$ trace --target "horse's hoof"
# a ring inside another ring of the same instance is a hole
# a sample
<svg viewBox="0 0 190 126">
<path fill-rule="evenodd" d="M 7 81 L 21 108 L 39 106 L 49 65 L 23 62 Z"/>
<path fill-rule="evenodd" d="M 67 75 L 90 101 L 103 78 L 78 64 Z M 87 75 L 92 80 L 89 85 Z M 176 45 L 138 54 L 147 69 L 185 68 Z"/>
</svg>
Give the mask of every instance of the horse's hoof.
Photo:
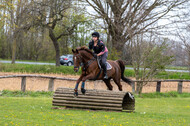
<svg viewBox="0 0 190 126">
<path fill-rule="evenodd" d="M 81 88 L 81 91 L 83 95 L 85 94 L 86 90 L 83 88 Z"/>
<path fill-rule="evenodd" d="M 77 97 L 78 96 L 78 92 L 74 92 L 74 96 Z"/>
</svg>

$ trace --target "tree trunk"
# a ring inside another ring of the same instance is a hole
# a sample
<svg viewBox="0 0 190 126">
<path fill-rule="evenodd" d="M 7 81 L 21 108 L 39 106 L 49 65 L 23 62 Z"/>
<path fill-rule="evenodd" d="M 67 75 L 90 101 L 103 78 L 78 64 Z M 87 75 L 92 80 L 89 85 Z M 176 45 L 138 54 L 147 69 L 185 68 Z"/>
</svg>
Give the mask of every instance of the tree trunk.
<svg viewBox="0 0 190 126">
<path fill-rule="evenodd" d="M 16 57 L 16 53 L 17 41 L 17 33 L 14 33 L 13 37 L 12 50 L 12 62 L 10 63 L 15 64 Z"/>
<path fill-rule="evenodd" d="M 12 30 L 11 28 L 11 33 L 12 37 L 11 35 L 12 50 L 12 62 L 10 63 L 14 64 L 15 63 L 16 53 L 16 32 L 14 32 L 14 13 L 13 9 L 10 10 L 11 20 L 11 24 Z M 12 5 L 12 0 L 11 3 Z"/>
<path fill-rule="evenodd" d="M 19 35 L 18 30 L 20 26 L 19 17 L 20 19 L 19 15 L 21 7 L 21 4 L 22 0 L 18 0 L 16 14 L 16 21 L 15 19 L 16 22 L 15 23 L 13 37 L 14 35 L 13 39 L 12 54 L 12 64 L 16 63 L 15 62 L 16 56 L 16 50 L 18 38 L 18 33 Z M 11 18 L 12 26 L 14 23 L 14 13 L 12 9 L 11 11 Z"/>
<path fill-rule="evenodd" d="M 123 49 L 125 43 L 125 39 L 123 37 L 121 32 L 116 29 L 113 31 L 115 32 L 111 31 L 111 29 L 108 30 L 112 33 L 108 33 L 112 36 L 112 47 L 113 47 L 119 52 L 121 52 Z"/>
<path fill-rule="evenodd" d="M 141 94 L 142 92 L 143 86 L 143 82 L 137 82 L 136 92 L 137 94 Z"/>
<path fill-rule="evenodd" d="M 49 36 L 51 39 L 54 45 L 54 46 L 56 53 L 56 66 L 60 66 L 60 60 L 59 62 L 60 57 L 60 53 L 59 44 L 57 39 L 54 34 L 52 29 L 50 27 L 49 32 Z"/>
</svg>

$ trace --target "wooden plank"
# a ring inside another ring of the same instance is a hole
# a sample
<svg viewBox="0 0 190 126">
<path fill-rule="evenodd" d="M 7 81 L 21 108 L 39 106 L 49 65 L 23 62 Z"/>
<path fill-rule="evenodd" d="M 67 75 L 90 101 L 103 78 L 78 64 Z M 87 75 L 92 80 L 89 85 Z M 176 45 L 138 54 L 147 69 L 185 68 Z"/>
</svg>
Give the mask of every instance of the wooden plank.
<svg viewBox="0 0 190 126">
<path fill-rule="evenodd" d="M 78 92 L 78 96 L 82 96 L 80 95 L 87 96 L 92 96 L 96 97 L 94 96 L 99 97 L 113 97 L 118 98 L 122 98 L 126 95 L 120 95 L 106 94 L 101 94 L 91 93 L 87 93 L 83 94 L 80 92 Z M 69 95 L 73 95 L 74 97 L 74 92 L 62 92 L 64 93 L 59 92 L 55 92 L 55 94 L 59 95 L 57 94 Z"/>
<path fill-rule="evenodd" d="M 58 103 L 71 104 L 82 105 L 86 105 L 99 106 L 113 107 L 122 107 L 122 105 L 121 104 L 117 104 L 105 103 L 104 102 L 100 103 L 92 102 L 93 101 L 89 102 L 75 101 L 60 100 L 53 100 L 53 103 Z"/>
<path fill-rule="evenodd" d="M 182 93 L 183 82 L 181 81 L 179 81 L 178 84 L 178 93 Z"/>
<path fill-rule="evenodd" d="M 102 97 L 90 96 L 80 95 L 78 96 L 77 97 L 77 98 L 81 98 L 94 99 L 98 99 L 111 100 L 121 101 L 124 99 L 122 98 L 108 97 Z M 54 97 L 75 97 L 73 95 L 65 94 L 54 94 Z"/>
<path fill-rule="evenodd" d="M 161 86 L 161 81 L 158 81 L 157 83 L 156 92 L 160 92 Z"/>
<path fill-rule="evenodd" d="M 126 93 L 126 92 L 117 91 L 113 91 L 99 90 L 101 91 L 93 90 L 86 90 L 86 91 L 85 95 L 92 96 L 99 96 L 114 97 L 118 97 L 123 98 Z M 56 89 L 55 93 L 58 94 L 74 94 L 74 89 L 66 88 L 59 88 L 57 89 Z M 80 90 L 78 91 L 79 95 L 83 95 Z"/>
<path fill-rule="evenodd" d="M 63 97 L 55 97 L 52 99 L 57 100 L 66 100 L 71 101 L 69 100 L 74 101 L 79 101 L 92 102 L 96 102 L 99 103 L 97 102 L 104 103 L 109 103 L 122 104 L 122 101 L 106 100 L 92 99 L 79 98 L 75 98 Z"/>
<path fill-rule="evenodd" d="M 57 103 L 53 103 L 53 106 L 63 106 L 67 107 L 80 108 L 90 109 L 99 110 L 111 110 L 118 111 L 122 111 L 122 108 L 107 107 L 97 106 L 83 105 L 77 105 L 71 104 L 73 105 L 69 104 Z"/>
<path fill-rule="evenodd" d="M 127 93 L 123 91 L 117 91 L 103 90 L 91 90 L 90 89 L 86 90 L 87 93 L 91 93 L 102 94 L 111 94 L 120 95 L 124 95 Z M 75 90 L 71 88 L 59 88 L 55 90 L 57 91 L 55 92 L 72 92 Z M 79 91 L 80 93 L 80 90 Z"/>
<path fill-rule="evenodd" d="M 125 95 L 126 92 L 121 92 L 123 93 L 117 92 L 113 92 L 109 91 L 111 92 L 103 91 L 105 92 L 101 91 L 103 92 L 98 92 L 94 91 L 86 90 L 86 93 L 101 94 L 105 94 L 106 96 L 106 94 L 119 95 L 117 96 L 122 95 L 122 96 Z M 72 91 L 66 90 L 57 90 L 54 92 L 63 93 L 73 93 L 74 91 L 73 89 Z M 81 92 L 81 90 L 78 90 L 78 92 Z"/>
<path fill-rule="evenodd" d="M 26 76 L 22 77 L 21 84 L 21 91 L 24 92 L 25 92 L 26 88 L 26 77 L 24 77 Z"/>
<path fill-rule="evenodd" d="M 54 79 L 50 79 L 49 81 L 48 90 L 49 91 L 54 91 Z"/>
<path fill-rule="evenodd" d="M 123 95 L 119 95 L 118 93 L 118 95 L 114 94 L 109 93 L 111 94 L 97 93 L 95 93 L 91 92 L 92 93 L 87 92 L 84 94 L 87 96 L 101 96 L 110 97 L 114 97 L 123 98 L 124 97 L 124 93 Z M 67 94 L 74 95 L 74 91 L 72 92 L 57 92 L 56 90 L 55 94 Z M 80 92 L 78 92 L 78 95 L 84 95 Z"/>
</svg>

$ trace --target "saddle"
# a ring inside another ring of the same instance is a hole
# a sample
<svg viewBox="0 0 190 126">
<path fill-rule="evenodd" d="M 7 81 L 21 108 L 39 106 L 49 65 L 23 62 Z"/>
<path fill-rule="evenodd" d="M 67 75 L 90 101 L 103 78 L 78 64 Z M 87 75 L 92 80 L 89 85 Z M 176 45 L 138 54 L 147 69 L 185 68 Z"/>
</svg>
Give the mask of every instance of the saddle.
<svg viewBox="0 0 190 126">
<path fill-rule="evenodd" d="M 112 67 L 109 62 L 106 62 L 107 66 L 107 70 L 111 70 L 112 68 Z M 101 61 L 100 60 L 102 59 L 98 58 L 97 59 L 99 68 L 102 69 L 101 66 Z"/>
<path fill-rule="evenodd" d="M 101 58 L 99 56 L 97 59 L 98 65 L 100 69 L 100 71 L 96 76 L 94 79 L 91 79 L 95 81 L 96 79 L 97 81 L 97 79 L 101 73 L 102 72 L 101 63 L 100 62 Z M 112 66 L 107 62 L 106 61 L 107 65 L 107 70 L 111 70 L 112 68 Z"/>
</svg>

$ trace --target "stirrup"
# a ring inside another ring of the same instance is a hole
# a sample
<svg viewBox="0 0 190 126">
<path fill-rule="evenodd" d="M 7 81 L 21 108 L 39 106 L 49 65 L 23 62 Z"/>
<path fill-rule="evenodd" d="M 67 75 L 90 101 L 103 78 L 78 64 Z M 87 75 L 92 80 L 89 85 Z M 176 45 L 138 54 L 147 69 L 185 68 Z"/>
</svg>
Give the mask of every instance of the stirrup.
<svg viewBox="0 0 190 126">
<path fill-rule="evenodd" d="M 108 79 L 107 73 L 104 77 L 104 79 Z"/>
</svg>

